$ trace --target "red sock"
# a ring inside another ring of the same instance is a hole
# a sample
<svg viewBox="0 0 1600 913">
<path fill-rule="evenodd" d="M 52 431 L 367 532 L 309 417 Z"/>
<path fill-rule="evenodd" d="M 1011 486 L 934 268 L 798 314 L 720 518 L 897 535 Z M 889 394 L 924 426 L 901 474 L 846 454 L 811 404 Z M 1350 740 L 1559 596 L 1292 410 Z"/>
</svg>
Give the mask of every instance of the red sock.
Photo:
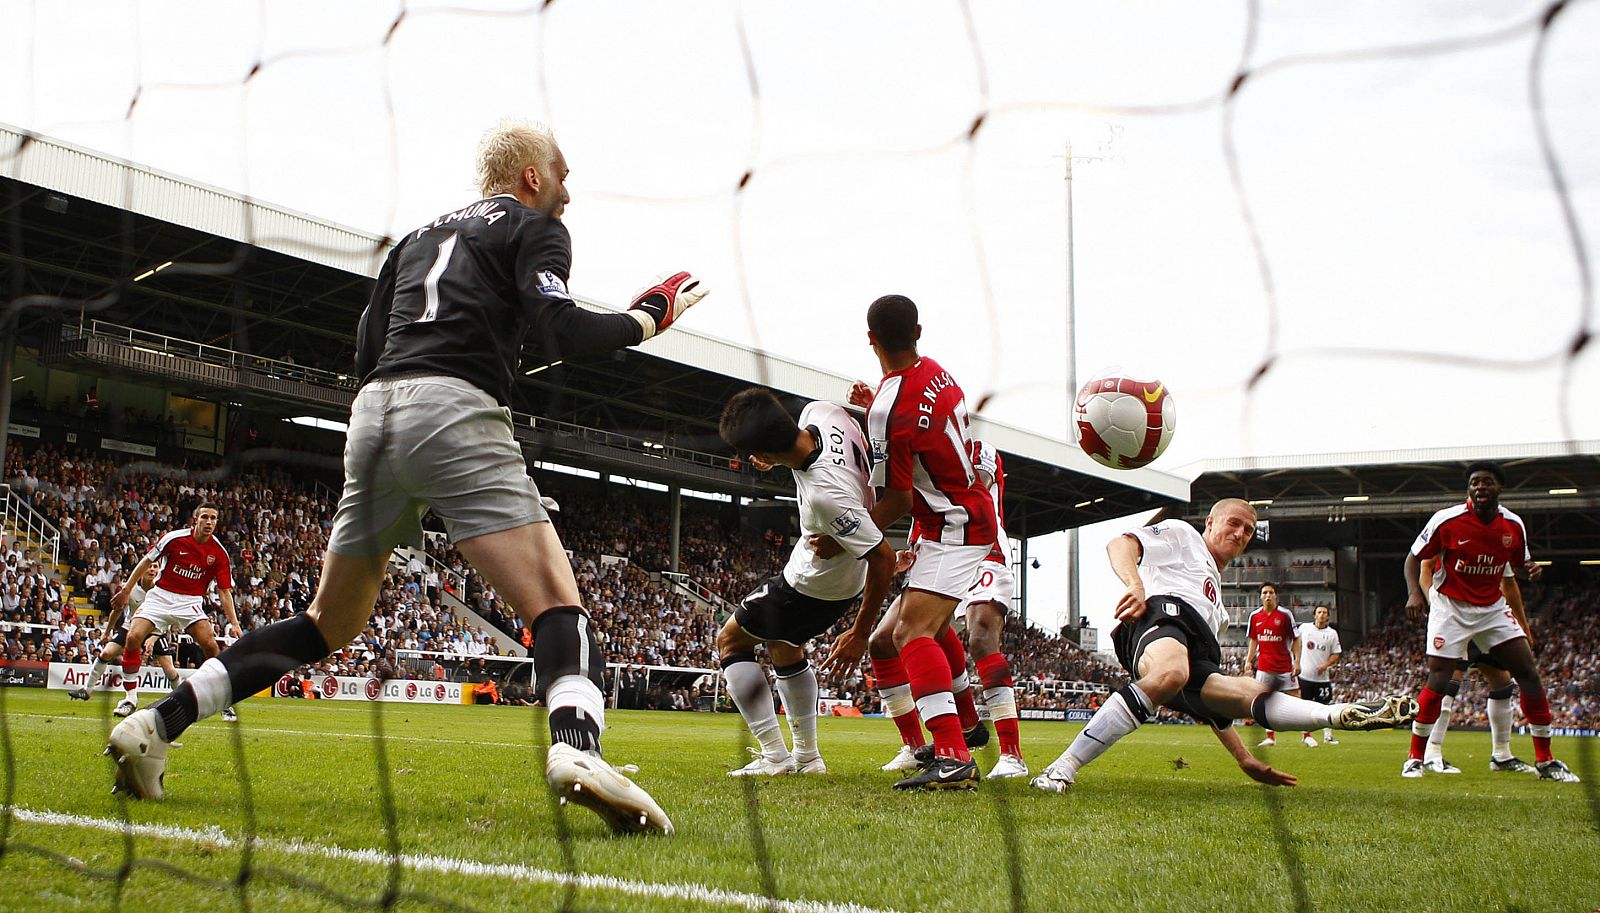
<svg viewBox="0 0 1600 913">
<path fill-rule="evenodd" d="M 975 663 L 990 711 L 999 743 L 1001 753 L 1021 757 L 1019 726 L 1017 718 L 1012 671 L 1004 655 L 997 652 L 979 659 Z M 991 700 L 997 693 L 1000 700 Z"/>
<path fill-rule="evenodd" d="M 1419 760 L 1423 760 L 1429 733 L 1440 716 L 1443 694 L 1425 686 L 1418 696 L 1419 709 L 1415 722 L 1425 730 L 1419 735 L 1414 727 L 1409 758 Z"/>
<path fill-rule="evenodd" d="M 901 655 L 919 711 L 927 728 L 933 737 L 936 754 L 969 762 L 971 757 L 965 745 L 960 721 L 955 711 L 949 666 L 940 645 L 931 637 L 920 637 L 903 646 Z"/>
<path fill-rule="evenodd" d="M 952 679 L 952 691 L 954 695 L 960 725 L 965 732 L 977 728 L 980 723 L 976 708 L 975 701 L 967 674 L 967 655 L 965 647 L 960 638 L 953 628 L 946 628 L 945 633 L 938 641 L 947 661 Z"/>
<path fill-rule="evenodd" d="M 1536 762 L 1541 763 L 1553 760 L 1551 749 L 1550 727 L 1552 716 L 1545 691 L 1531 692 L 1525 691 L 1521 693 L 1520 702 L 1521 708 L 1528 723 L 1535 749 Z"/>
<path fill-rule="evenodd" d="M 872 658 L 870 661 L 879 694 L 883 699 L 885 712 L 894 720 L 904 744 L 914 749 L 926 744 L 920 718 L 913 703 L 903 712 L 897 714 L 893 705 L 897 703 L 895 696 L 887 693 L 893 689 L 908 686 L 908 680 L 902 659 L 898 656 L 886 659 Z M 909 690 L 904 697 L 909 701 Z"/>
<path fill-rule="evenodd" d="M 133 691 L 137 689 L 139 672 L 141 667 L 141 650 L 125 650 L 121 658 L 121 668 L 123 676 L 122 683 L 125 691 Z"/>
</svg>

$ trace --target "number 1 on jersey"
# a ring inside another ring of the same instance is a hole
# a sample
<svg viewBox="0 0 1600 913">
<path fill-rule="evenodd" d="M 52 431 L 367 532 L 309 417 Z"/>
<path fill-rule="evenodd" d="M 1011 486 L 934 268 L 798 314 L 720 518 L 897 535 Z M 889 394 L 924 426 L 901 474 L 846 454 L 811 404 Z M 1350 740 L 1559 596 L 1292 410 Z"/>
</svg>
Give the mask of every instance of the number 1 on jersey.
<svg viewBox="0 0 1600 913">
<path fill-rule="evenodd" d="M 457 240 L 457 233 L 451 232 L 438 246 L 436 260 L 424 280 L 425 308 L 418 320 L 420 322 L 432 321 L 436 318 L 439 306 L 438 283 L 447 268 Z"/>
</svg>

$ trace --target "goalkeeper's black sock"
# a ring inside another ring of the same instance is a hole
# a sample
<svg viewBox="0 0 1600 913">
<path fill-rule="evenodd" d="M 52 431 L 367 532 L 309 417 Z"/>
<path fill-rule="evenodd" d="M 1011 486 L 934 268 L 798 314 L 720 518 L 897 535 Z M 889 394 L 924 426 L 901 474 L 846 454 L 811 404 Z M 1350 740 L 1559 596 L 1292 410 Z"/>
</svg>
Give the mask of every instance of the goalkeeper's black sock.
<svg viewBox="0 0 1600 913">
<path fill-rule="evenodd" d="M 309 616 L 302 613 L 290 618 L 249 632 L 217 657 L 206 661 L 189 680 L 153 707 L 161 718 L 165 739 L 175 740 L 188 726 L 264 689 L 292 669 L 325 658 L 331 651 L 323 635 Z"/>
</svg>

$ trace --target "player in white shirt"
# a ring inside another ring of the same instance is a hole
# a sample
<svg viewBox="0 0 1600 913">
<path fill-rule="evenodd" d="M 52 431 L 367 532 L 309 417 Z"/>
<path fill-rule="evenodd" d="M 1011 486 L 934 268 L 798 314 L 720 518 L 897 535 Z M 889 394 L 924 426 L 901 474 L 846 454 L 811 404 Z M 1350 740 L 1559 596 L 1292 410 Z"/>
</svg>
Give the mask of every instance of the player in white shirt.
<svg viewBox="0 0 1600 913">
<path fill-rule="evenodd" d="M 107 628 L 113 630 L 97 656 L 85 685 L 67 691 L 69 698 L 87 701 L 100 684 L 109 665 L 118 661 L 123 657 L 130 621 L 144 601 L 149 590 L 155 584 L 158 568 L 152 565 L 135 585 L 125 609 L 113 609 L 106 620 Z M 175 687 L 181 681 L 173 660 L 175 650 L 169 634 L 163 632 L 154 637 L 152 650 L 171 687 Z M 137 709 L 138 676 L 136 672 L 124 680 L 124 697 L 113 711 L 117 717 L 126 717 Z"/>
<path fill-rule="evenodd" d="M 870 630 L 887 595 L 897 555 L 869 516 L 875 501 L 871 480 L 870 450 L 858 423 L 839 405 L 814 401 L 803 408 L 797 423 L 770 390 L 752 387 L 732 397 L 719 420 L 721 437 L 762 471 L 781 465 L 791 469 L 796 483 L 801 532 L 781 573 L 763 582 L 742 601 L 717 636 L 717 650 L 730 695 L 760 746 L 759 756 L 730 776 L 827 773 L 817 745 L 818 686 L 804 649 L 808 641 L 825 632 L 862 598 L 855 629 Z M 793 742 L 792 752 L 786 745 L 777 720 L 768 680 L 754 652 L 763 643 L 776 674 Z M 843 550 L 831 558 L 820 558 L 806 540 L 812 535 L 831 537 Z"/>
<path fill-rule="evenodd" d="M 1063 754 L 1030 783 L 1041 790 L 1063 792 L 1074 783 L 1078 771 L 1151 717 L 1161 705 L 1211 725 L 1216 736 L 1250 778 L 1271 785 L 1294 785 L 1296 777 L 1277 771 L 1252 755 L 1233 728 L 1234 719 L 1249 717 L 1268 729 L 1303 730 L 1325 726 L 1342 729 L 1380 729 L 1407 725 L 1416 714 L 1416 701 L 1396 695 L 1380 701 L 1327 706 L 1275 691 L 1251 677 L 1223 675 L 1219 637 L 1229 620 L 1221 599 L 1221 570 L 1244 551 L 1256 532 L 1256 510 L 1242 499 L 1224 499 L 1211 507 L 1203 535 L 1183 520 L 1166 520 L 1128 532 L 1107 544 L 1112 567 L 1127 588 L 1118 603 L 1112 637 L 1120 663 L 1138 680 L 1113 692 Z"/>
<path fill-rule="evenodd" d="M 1303 696 L 1308 700 L 1324 704 L 1332 704 L 1333 691 L 1329 670 L 1342 660 L 1342 648 L 1337 630 L 1329 626 L 1330 610 L 1327 606 L 1318 606 L 1314 609 L 1312 622 L 1302 623 L 1297 630 L 1296 638 L 1300 645 L 1299 666 L 1299 679 Z M 1325 728 L 1323 740 L 1325 744 L 1339 744 L 1331 728 Z M 1306 732 L 1306 738 L 1310 740 L 1311 734 Z"/>
</svg>

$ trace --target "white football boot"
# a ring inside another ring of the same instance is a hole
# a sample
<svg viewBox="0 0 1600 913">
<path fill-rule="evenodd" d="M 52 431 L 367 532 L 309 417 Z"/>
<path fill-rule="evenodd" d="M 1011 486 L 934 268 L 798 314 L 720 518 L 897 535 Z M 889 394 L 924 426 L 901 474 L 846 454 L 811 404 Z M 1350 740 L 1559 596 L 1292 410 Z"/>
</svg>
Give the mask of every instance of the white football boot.
<svg viewBox="0 0 1600 913">
<path fill-rule="evenodd" d="M 986 779 L 999 779 L 1022 778 L 1027 777 L 1030 772 L 1028 767 L 1020 756 L 1008 754 L 1001 754 L 996 764 L 985 776 Z"/>
<path fill-rule="evenodd" d="M 897 754 L 887 763 L 882 766 L 880 770 L 889 771 L 904 771 L 921 769 L 922 764 L 914 755 L 914 750 L 909 746 L 902 744 Z"/>
<path fill-rule="evenodd" d="M 600 757 L 564 743 L 554 743 L 547 753 L 546 780 L 564 805 L 570 802 L 590 809 L 600 815 L 615 832 L 673 834 L 673 826 L 669 818 L 648 793 Z"/>
<path fill-rule="evenodd" d="M 105 753 L 113 758 L 118 766 L 114 791 L 126 791 L 135 798 L 159 800 L 164 796 L 164 771 L 169 744 L 159 736 L 158 717 L 153 709 L 147 709 L 132 714 L 114 727 L 109 738 Z"/>
</svg>

